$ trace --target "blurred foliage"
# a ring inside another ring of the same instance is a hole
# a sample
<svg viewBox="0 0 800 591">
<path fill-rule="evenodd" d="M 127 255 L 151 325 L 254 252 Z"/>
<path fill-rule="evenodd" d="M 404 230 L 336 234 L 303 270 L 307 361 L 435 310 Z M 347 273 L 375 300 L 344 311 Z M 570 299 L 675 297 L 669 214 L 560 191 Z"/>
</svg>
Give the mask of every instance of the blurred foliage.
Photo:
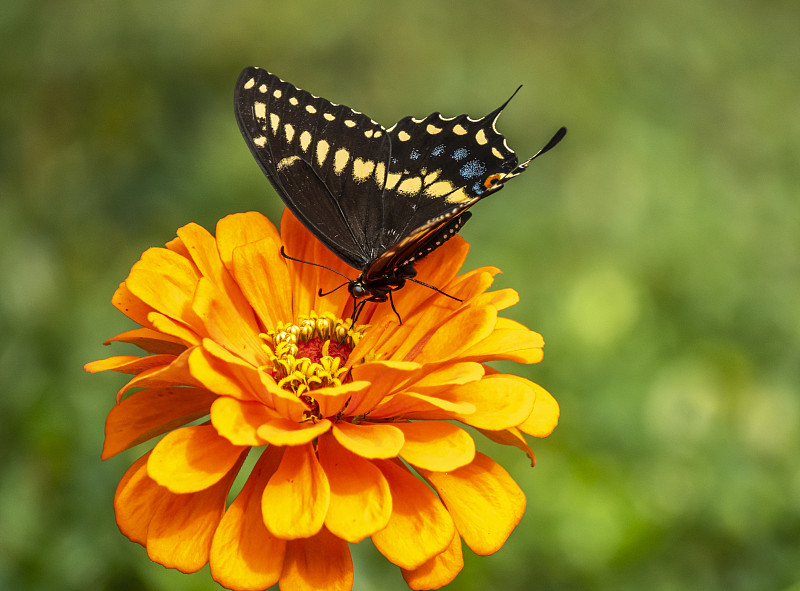
<svg viewBox="0 0 800 591">
<path fill-rule="evenodd" d="M 537 366 L 511 368 L 545 385 L 561 401 L 562 423 L 549 439 L 535 442 L 539 463 L 532 471 L 523 456 L 492 448 L 529 496 L 527 514 L 502 551 L 487 559 L 470 555 L 452 590 L 789 590 L 800 584 L 800 363 L 800 78 L 799 3 L 787 0 L 637 2 L 630 0 L 459 2 L 212 2 L 9 0 L 0 12 L 0 458 L 0 590 L 197 590 L 218 588 L 206 570 L 188 576 L 157 566 L 116 530 L 112 504 L 114 487 L 135 453 L 100 463 L 103 423 L 122 377 L 84 375 L 82 363 L 122 351 L 102 348 L 102 340 L 132 326 L 109 302 L 112 292 L 145 248 L 171 240 L 177 227 L 194 220 L 210 228 L 229 212 L 259 209 L 277 221 L 282 206 L 253 161 L 234 124 L 232 87 L 243 66 L 260 65 L 310 91 L 369 113 L 387 126 L 406 114 L 485 114 L 524 83 L 499 125 L 521 157 L 534 153 L 562 123 L 571 128 L 566 140 L 499 195 L 480 205 L 462 234 L 473 244 L 468 266 L 495 265 L 505 271 L 496 284 L 518 289 L 522 301 L 510 314 L 546 336 L 546 360 Z M 405 589 L 399 572 L 366 543 L 355 546 L 356 590 Z"/>
</svg>

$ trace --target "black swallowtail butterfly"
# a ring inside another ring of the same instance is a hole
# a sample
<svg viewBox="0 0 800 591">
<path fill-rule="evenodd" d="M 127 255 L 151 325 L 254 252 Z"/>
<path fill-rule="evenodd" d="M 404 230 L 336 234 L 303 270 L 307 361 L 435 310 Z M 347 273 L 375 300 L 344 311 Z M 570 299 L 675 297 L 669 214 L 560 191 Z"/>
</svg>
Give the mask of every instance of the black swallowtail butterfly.
<svg viewBox="0 0 800 591">
<path fill-rule="evenodd" d="M 521 164 L 494 124 L 509 100 L 480 120 L 463 115 L 447 119 L 437 112 L 420 119 L 405 117 L 388 130 L 365 115 L 299 89 L 264 70 L 250 66 L 242 72 L 235 87 L 235 109 L 238 125 L 257 162 L 288 208 L 328 249 L 349 265 L 361 271 L 357 279 L 349 281 L 348 288 L 354 299 L 353 321 L 367 301 L 384 302 L 397 290 L 416 275 L 414 264 L 458 232 L 471 214 L 467 210 L 476 202 L 501 189 L 507 181 L 524 171 L 533 159 L 556 145 L 567 131 L 563 126 L 537 154 Z"/>
</svg>

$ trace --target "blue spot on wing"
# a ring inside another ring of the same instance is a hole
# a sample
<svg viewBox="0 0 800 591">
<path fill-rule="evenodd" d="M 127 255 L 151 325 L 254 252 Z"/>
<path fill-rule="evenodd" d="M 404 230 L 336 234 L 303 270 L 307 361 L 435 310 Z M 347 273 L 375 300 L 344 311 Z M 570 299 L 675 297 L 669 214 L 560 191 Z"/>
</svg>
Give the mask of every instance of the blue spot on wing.
<svg viewBox="0 0 800 591">
<path fill-rule="evenodd" d="M 410 159 L 415 160 L 419 158 L 420 157 L 420 153 L 417 149 L 413 149 L 410 155 Z"/>
<path fill-rule="evenodd" d="M 431 154 L 434 156 L 438 156 L 442 154 L 443 153 L 445 148 L 444 144 L 441 144 L 432 150 Z"/>
<path fill-rule="evenodd" d="M 461 176 L 468 179 L 476 177 L 482 175 L 486 171 L 486 167 L 482 161 L 476 160 L 472 160 L 460 168 L 459 172 Z"/>
<path fill-rule="evenodd" d="M 476 195 L 479 195 L 483 193 L 485 189 L 481 184 L 481 183 L 478 182 L 473 185 L 472 190 Z"/>
<path fill-rule="evenodd" d="M 468 154 L 468 150 L 462 147 L 463 148 L 459 148 L 453 152 L 452 157 L 455 160 L 461 160 L 467 156 Z"/>
</svg>

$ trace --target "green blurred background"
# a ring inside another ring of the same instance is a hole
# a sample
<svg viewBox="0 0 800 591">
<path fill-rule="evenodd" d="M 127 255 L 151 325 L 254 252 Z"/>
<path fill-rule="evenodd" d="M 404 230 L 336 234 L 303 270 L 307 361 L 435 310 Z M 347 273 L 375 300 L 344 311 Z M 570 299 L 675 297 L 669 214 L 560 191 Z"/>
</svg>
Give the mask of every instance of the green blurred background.
<svg viewBox="0 0 800 591">
<path fill-rule="evenodd" d="M 243 66 L 260 65 L 305 89 L 365 112 L 387 126 L 407 114 L 485 114 L 524 84 L 498 125 L 520 156 L 532 155 L 562 123 L 571 129 L 565 141 L 500 194 L 478 205 L 462 234 L 474 245 L 467 266 L 496 265 L 505 271 L 496 284 L 517 289 L 523 299 L 509 314 L 546 336 L 545 362 L 513 369 L 548 387 L 561 403 L 562 421 L 550 439 L 534 442 L 539 464 L 531 470 L 522 454 L 491 448 L 528 494 L 527 514 L 504 548 L 490 558 L 470 554 L 453 590 L 800 590 L 800 403 L 798 399 L 800 339 L 800 5 L 794 0 L 557 1 L 261 2 L 254 0 L 219 2 L 9 0 L 0 9 L 0 584 L 2 590 L 208 590 L 218 588 L 206 570 L 189 576 L 157 566 L 117 531 L 112 510 L 113 489 L 135 453 L 100 463 L 104 419 L 124 378 L 116 374 L 89 376 L 81 368 L 89 360 L 128 351 L 100 344 L 132 324 L 111 306 L 109 297 L 145 248 L 169 241 L 179 226 L 194 220 L 210 229 L 227 213 L 258 209 L 277 222 L 282 205 L 263 177 L 238 132 L 232 109 L 232 87 Z M 355 548 L 356 590 L 404 590 L 401 574 L 365 542 Z"/>
</svg>

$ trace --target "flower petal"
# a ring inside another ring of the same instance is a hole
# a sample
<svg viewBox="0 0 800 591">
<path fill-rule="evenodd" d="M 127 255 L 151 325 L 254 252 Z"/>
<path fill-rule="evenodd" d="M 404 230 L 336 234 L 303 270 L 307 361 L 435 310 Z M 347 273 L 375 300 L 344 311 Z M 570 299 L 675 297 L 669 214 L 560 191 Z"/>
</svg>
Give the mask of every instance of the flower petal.
<svg viewBox="0 0 800 591">
<path fill-rule="evenodd" d="M 487 555 L 495 552 L 503 545 L 510 534 L 519 522 L 524 512 L 526 502 L 524 493 L 503 468 L 488 457 L 477 452 L 474 461 L 469 465 L 448 473 L 419 470 L 440 495 L 455 523 L 459 533 L 470 548 L 478 555 Z"/>
<path fill-rule="evenodd" d="M 178 429 L 166 435 L 154 448 L 148 462 L 148 475 L 159 484 L 176 494 L 192 493 L 206 489 L 224 479 L 248 449 L 246 447 L 233 445 L 226 439 L 218 434 L 212 425 L 202 425 Z"/>
<path fill-rule="evenodd" d="M 404 441 L 402 432 L 394 426 L 385 424 L 363 423 L 355 424 L 342 421 L 334 424 L 332 432 L 337 441 L 348 450 L 362 457 L 370 459 L 379 458 L 389 458 L 396 457 L 402 448 Z"/>
<path fill-rule="evenodd" d="M 279 468 L 269 480 L 262 497 L 262 515 L 267 529 L 276 537 L 287 540 L 310 537 L 319 532 L 323 525 L 330 501 L 330 488 L 325 472 L 318 462 L 312 443 L 286 448 Z"/>
<path fill-rule="evenodd" d="M 244 458 L 243 455 L 237 465 L 215 485 L 200 492 L 189 494 L 167 494 L 164 500 L 155 511 L 147 533 L 147 548 L 150 559 L 169 568 L 175 568 L 183 572 L 196 572 L 208 562 L 212 538 L 219 524 L 225 509 L 226 499 L 231 485 Z"/>
<path fill-rule="evenodd" d="M 330 506 L 325 519 L 325 526 L 335 535 L 349 542 L 355 543 L 386 527 L 392 512 L 392 500 L 388 484 L 379 469 L 371 462 L 345 449 L 330 435 L 320 438 L 318 451 L 320 462 L 327 475 L 331 490 Z"/>
<path fill-rule="evenodd" d="M 109 344 L 112 342 L 123 342 L 133 344 L 150 353 L 159 354 L 168 354 L 176 356 L 183 352 L 186 348 L 186 344 L 182 340 L 148 328 L 139 328 L 124 332 L 105 341 L 104 344 Z"/>
<path fill-rule="evenodd" d="M 537 363 L 542 361 L 544 341 L 541 335 L 516 322 L 503 318 L 499 318 L 494 331 L 484 339 L 461 352 L 461 357 L 465 359 L 474 359 L 478 361 L 501 360 L 508 360 L 523 363 Z"/>
<path fill-rule="evenodd" d="M 394 389 L 421 368 L 420 364 L 412 362 L 385 361 L 371 362 L 353 367 L 351 371 L 354 380 L 370 382 L 371 387 L 354 394 L 348 404 L 346 410 L 347 416 L 357 416 L 365 414 L 370 411 Z M 355 357 L 359 346 L 351 354 L 351 359 Z"/>
<path fill-rule="evenodd" d="M 147 462 L 150 456 L 149 452 L 138 459 L 126 472 L 117 487 L 114 500 L 114 505 L 117 524 L 121 532 L 132 541 L 142 545 L 146 544 L 148 528 L 153 515 L 159 506 L 170 493 L 164 488 L 156 484 L 147 474 Z"/>
<path fill-rule="evenodd" d="M 148 319 L 148 315 L 154 311 L 153 307 L 146 304 L 138 297 L 132 293 L 126 283 L 122 282 L 112 296 L 112 305 L 136 323 L 145 326 L 150 326 Z"/>
<path fill-rule="evenodd" d="M 560 411 L 558 403 L 549 392 L 537 384 L 532 383 L 535 391 L 535 401 L 533 410 L 528 418 L 518 426 L 521 431 L 530 435 L 537 437 L 545 437 L 552 433 L 558 422 Z"/>
<path fill-rule="evenodd" d="M 213 537 L 209 561 L 213 578 L 223 586 L 242 591 L 260 591 L 277 583 L 283 569 L 286 541 L 275 537 L 265 528 L 261 515 L 261 498 L 267 482 L 277 469 L 281 458 L 281 449 L 270 445 L 262 454 L 242 489 L 225 513 Z"/>
<path fill-rule="evenodd" d="M 129 396 L 113 407 L 106 420 L 105 429 L 105 438 L 102 459 L 107 459 L 120 452 L 206 415 L 216 396 L 207 390 L 187 387 L 162 388 L 144 389 Z"/>
<path fill-rule="evenodd" d="M 490 335 L 496 322 L 497 311 L 492 306 L 486 306 L 479 308 L 465 308 L 438 327 L 414 360 L 421 362 L 438 362 L 456 357 L 462 352 Z"/>
<path fill-rule="evenodd" d="M 258 212 L 248 212 L 228 215 L 218 222 L 216 228 L 216 235 L 217 247 L 222 261 L 229 270 L 233 271 L 233 251 L 240 246 L 268 238 L 279 244 L 280 240 L 276 228 L 264 215 Z"/>
<path fill-rule="evenodd" d="M 284 446 L 299 446 L 307 444 L 329 430 L 332 424 L 330 420 L 324 419 L 314 422 L 299 423 L 285 418 L 274 418 L 259 426 L 257 430 L 257 435 L 269 444 Z"/>
<path fill-rule="evenodd" d="M 292 318 L 291 299 L 285 296 L 291 288 L 290 277 L 284 260 L 280 255 L 280 238 L 275 234 L 258 241 L 239 246 L 232 253 L 232 271 L 246 298 L 257 314 L 263 326 L 269 330 L 275 328 L 278 322 Z"/>
<path fill-rule="evenodd" d="M 354 577 L 352 560 L 347 543 L 323 528 L 319 533 L 307 539 L 299 539 L 288 542 L 284 569 L 280 581 L 280 590 L 285 591 L 312 591 L 316 590 L 335 591 L 351 591 Z"/>
<path fill-rule="evenodd" d="M 194 379 L 189 371 L 188 360 L 195 348 L 190 348 L 177 357 L 173 359 L 171 363 L 143 371 L 130 380 L 117 394 L 117 401 L 121 400 L 124 394 L 133 388 L 168 387 L 177 385 L 196 386 L 201 385 Z"/>
<path fill-rule="evenodd" d="M 84 369 L 91 373 L 110 370 L 137 375 L 147 370 L 167 366 L 177 358 L 173 355 L 151 355 L 142 357 L 138 356 L 116 356 L 91 362 L 84 365 Z"/>
<path fill-rule="evenodd" d="M 267 421 L 277 419 L 279 415 L 259 402 L 249 402 L 227 396 L 221 396 L 216 398 L 211 407 L 211 422 L 218 433 L 234 445 L 239 445 L 256 447 L 268 443 L 257 435 L 257 429 Z"/>
<path fill-rule="evenodd" d="M 509 429 L 498 431 L 493 431 L 482 429 L 477 429 L 488 438 L 497 443 L 516 447 L 524 451 L 531 461 L 531 467 L 535 466 L 536 459 L 534 454 L 518 428 L 509 428 Z"/>
<path fill-rule="evenodd" d="M 449 545 L 455 533 L 453 521 L 440 500 L 428 486 L 409 472 L 405 467 L 388 460 L 378 460 L 374 462 L 379 467 L 390 486 L 393 507 L 391 517 L 386 527 L 372 536 L 372 540 L 376 548 L 389 560 L 402 568 L 412 570 L 417 568 L 446 549 Z"/>
<path fill-rule="evenodd" d="M 406 461 L 416 467 L 437 471 L 451 471 L 468 464 L 473 460 L 475 453 L 475 443 L 471 436 L 465 431 L 454 424 L 437 421 L 424 421 L 411 423 L 398 423 L 394 426 L 403 432 L 405 441 L 399 455 Z"/>
<path fill-rule="evenodd" d="M 429 590 L 438 589 L 452 582 L 464 566 L 461 537 L 456 533 L 445 551 L 435 556 L 414 570 L 402 570 L 403 578 L 412 590 Z"/>
</svg>

